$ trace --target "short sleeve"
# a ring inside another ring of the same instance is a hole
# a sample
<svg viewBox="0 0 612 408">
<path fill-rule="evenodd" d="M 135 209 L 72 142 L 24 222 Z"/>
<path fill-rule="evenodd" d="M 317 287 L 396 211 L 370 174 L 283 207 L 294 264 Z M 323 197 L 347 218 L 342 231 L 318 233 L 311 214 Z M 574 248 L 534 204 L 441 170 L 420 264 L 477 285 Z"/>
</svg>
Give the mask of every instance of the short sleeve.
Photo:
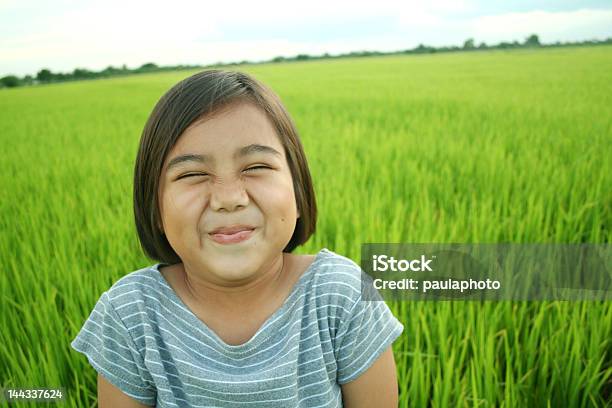
<svg viewBox="0 0 612 408">
<path fill-rule="evenodd" d="M 141 403 L 148 405 L 155 405 L 156 399 L 156 390 L 149 372 L 144 366 L 144 362 L 142 356 L 137 350 L 131 335 L 113 307 L 106 291 L 100 298 L 90 315 L 71 345 L 75 350 L 86 355 L 93 368 L 107 380 L 126 394 Z"/>
<path fill-rule="evenodd" d="M 380 356 L 403 332 L 404 327 L 393 314 L 385 302 L 379 297 L 375 300 L 363 300 L 361 295 L 358 300 L 354 303 L 341 325 L 337 335 L 335 343 L 337 363 L 337 383 L 343 384 L 353 381 L 369 368 Z"/>
</svg>

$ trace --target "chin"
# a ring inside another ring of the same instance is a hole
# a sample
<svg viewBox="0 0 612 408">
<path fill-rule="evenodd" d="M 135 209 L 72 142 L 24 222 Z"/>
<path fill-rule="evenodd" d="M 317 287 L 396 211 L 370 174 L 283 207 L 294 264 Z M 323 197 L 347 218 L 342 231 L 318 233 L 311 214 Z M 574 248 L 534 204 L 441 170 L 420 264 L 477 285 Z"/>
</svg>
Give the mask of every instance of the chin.
<svg viewBox="0 0 612 408">
<path fill-rule="evenodd" d="M 220 275 L 229 277 L 232 276 L 237 279 L 248 276 L 254 273 L 259 266 L 254 264 L 255 260 L 251 257 L 235 254 L 228 254 L 224 255 L 214 255 L 215 259 L 206 262 L 210 267 L 212 271 L 219 272 Z"/>
<path fill-rule="evenodd" d="M 218 277 L 228 281 L 240 281 L 248 278 L 254 275 L 254 271 L 250 270 L 238 270 L 232 267 L 229 267 L 221 269 L 220 273 L 215 273 Z"/>
</svg>

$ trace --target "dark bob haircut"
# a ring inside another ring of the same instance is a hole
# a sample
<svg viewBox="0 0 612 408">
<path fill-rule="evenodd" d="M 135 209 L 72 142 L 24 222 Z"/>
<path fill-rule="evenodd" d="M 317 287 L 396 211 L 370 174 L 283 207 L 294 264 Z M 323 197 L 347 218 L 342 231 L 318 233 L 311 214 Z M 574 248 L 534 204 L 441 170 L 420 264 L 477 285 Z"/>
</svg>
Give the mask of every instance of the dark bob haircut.
<svg viewBox="0 0 612 408">
<path fill-rule="evenodd" d="M 158 192 L 163 164 L 168 154 L 186 129 L 194 122 L 211 116 L 236 102 L 247 101 L 254 104 L 265 112 L 272 123 L 284 148 L 293 181 L 296 203 L 300 215 L 291 239 L 283 251 L 292 252 L 296 247 L 305 243 L 314 232 L 316 227 L 317 210 L 314 190 L 306 158 L 296 127 L 277 95 L 269 88 L 245 73 L 216 70 L 208 70 L 200 72 L 181 81 L 164 94 L 155 106 L 144 127 L 136 159 L 134 173 L 134 212 L 136 226 L 141 246 L 147 256 L 162 263 L 173 264 L 182 262 L 169 243 L 161 227 L 161 221 Z"/>
</svg>

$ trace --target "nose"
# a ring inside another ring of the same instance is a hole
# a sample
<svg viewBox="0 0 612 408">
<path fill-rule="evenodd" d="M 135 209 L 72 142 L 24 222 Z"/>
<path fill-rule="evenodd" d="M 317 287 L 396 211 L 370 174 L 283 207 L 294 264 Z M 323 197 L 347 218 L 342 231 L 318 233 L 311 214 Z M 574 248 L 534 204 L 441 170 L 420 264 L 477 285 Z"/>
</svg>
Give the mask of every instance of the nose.
<svg viewBox="0 0 612 408">
<path fill-rule="evenodd" d="M 231 212 L 247 206 L 249 201 L 248 196 L 241 182 L 239 181 L 231 181 L 229 182 L 218 182 L 213 184 L 210 194 L 210 207 L 215 211 L 222 211 Z"/>
</svg>

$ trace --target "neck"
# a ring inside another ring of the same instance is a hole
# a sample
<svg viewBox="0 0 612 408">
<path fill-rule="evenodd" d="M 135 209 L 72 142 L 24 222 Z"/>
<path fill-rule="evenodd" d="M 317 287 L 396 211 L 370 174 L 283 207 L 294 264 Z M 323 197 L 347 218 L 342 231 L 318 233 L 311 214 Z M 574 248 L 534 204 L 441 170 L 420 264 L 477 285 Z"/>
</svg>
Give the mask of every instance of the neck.
<svg viewBox="0 0 612 408">
<path fill-rule="evenodd" d="M 287 259 L 282 253 L 267 266 L 263 267 L 261 273 L 257 273 L 249 281 L 232 286 L 225 286 L 213 283 L 199 276 L 195 273 L 189 273 L 183 264 L 182 280 L 188 296 L 199 305 L 205 305 L 209 308 L 213 306 L 225 311 L 233 311 L 250 310 L 260 304 L 262 300 L 269 299 L 277 293 L 284 281 L 283 271 L 287 269 Z"/>
</svg>

